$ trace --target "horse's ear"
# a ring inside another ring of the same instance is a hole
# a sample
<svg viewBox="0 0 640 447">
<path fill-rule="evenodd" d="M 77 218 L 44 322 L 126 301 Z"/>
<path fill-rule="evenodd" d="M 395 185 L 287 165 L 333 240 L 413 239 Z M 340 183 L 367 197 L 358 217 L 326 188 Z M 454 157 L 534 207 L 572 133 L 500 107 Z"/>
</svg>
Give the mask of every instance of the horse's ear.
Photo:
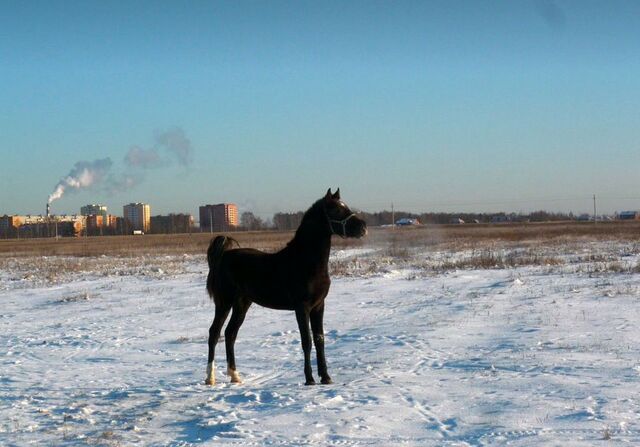
<svg viewBox="0 0 640 447">
<path fill-rule="evenodd" d="M 333 193 L 333 198 L 337 200 L 340 200 L 340 188 L 338 188 L 335 193 L 334 195 Z"/>
<path fill-rule="evenodd" d="M 334 196 L 332 196 L 331 188 L 330 187 L 327 191 L 327 192 L 325 196 L 325 200 L 332 200 L 330 199 Z"/>
</svg>

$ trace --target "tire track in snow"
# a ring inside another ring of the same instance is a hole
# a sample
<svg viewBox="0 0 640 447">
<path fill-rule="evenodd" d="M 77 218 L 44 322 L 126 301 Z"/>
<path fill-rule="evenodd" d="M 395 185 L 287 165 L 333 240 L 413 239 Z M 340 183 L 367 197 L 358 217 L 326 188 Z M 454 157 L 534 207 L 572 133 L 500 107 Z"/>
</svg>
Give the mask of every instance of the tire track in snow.
<svg viewBox="0 0 640 447">
<path fill-rule="evenodd" d="M 510 441 L 517 441 L 529 437 L 560 436 L 571 437 L 572 440 L 576 440 L 576 438 L 585 437 L 582 441 L 603 441 L 607 440 L 618 441 L 632 442 L 636 443 L 640 442 L 640 430 L 628 430 L 610 429 L 604 427 L 601 429 L 547 429 L 543 428 L 539 429 L 495 431 L 493 431 L 476 436 L 464 436 L 455 439 L 475 445 L 484 445 L 484 440 L 493 443 L 501 438 Z M 553 442 L 558 442 L 557 437 Z"/>
</svg>

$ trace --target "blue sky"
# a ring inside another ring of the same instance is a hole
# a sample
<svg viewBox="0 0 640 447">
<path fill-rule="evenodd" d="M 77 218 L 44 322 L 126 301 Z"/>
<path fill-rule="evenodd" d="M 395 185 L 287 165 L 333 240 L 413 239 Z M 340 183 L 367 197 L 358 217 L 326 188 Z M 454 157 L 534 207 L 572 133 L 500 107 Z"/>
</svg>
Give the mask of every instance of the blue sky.
<svg viewBox="0 0 640 447">
<path fill-rule="evenodd" d="M 640 208 L 640 112 L 640 2 L 632 1 L 502 1 L 201 2 L 5 1 L 0 16 L 0 214 L 42 213 L 48 197 L 77 163 L 111 159 L 110 169 L 90 187 L 68 191 L 51 205 L 54 213 L 75 212 L 85 203 L 104 203 L 117 215 L 125 203 L 138 200 L 152 204 L 152 213 L 189 212 L 196 215 L 199 204 L 229 201 L 266 218 L 278 211 L 305 209 L 329 187 L 340 186 L 344 198 L 352 207 L 372 211 L 391 208 L 418 211 L 527 211 L 536 209 L 590 211 L 594 192 L 603 212 Z M 159 135 L 178 131 L 184 138 L 189 157 L 183 160 L 160 143 Z M 133 168 L 124 161 L 133 148 L 158 157 L 158 162 Z M 136 177 L 130 185 L 115 187 L 125 177 Z"/>
</svg>

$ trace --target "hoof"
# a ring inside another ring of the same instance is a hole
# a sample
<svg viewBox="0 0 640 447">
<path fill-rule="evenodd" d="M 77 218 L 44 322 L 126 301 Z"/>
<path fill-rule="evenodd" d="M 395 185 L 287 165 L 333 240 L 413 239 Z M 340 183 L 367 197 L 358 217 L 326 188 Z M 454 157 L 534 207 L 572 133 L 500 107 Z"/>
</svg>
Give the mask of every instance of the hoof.
<svg viewBox="0 0 640 447">
<path fill-rule="evenodd" d="M 214 362 L 212 362 L 207 364 L 206 375 L 205 384 L 208 385 L 213 385 L 216 383 Z"/>
<path fill-rule="evenodd" d="M 321 380 L 321 384 L 327 385 L 329 384 L 333 384 L 331 377 L 326 376 L 328 377 L 323 377 Z"/>
<path fill-rule="evenodd" d="M 309 386 L 316 385 L 316 384 L 315 380 L 311 379 L 312 380 L 307 380 L 305 383 L 306 386 Z"/>
<path fill-rule="evenodd" d="M 243 382 L 242 381 L 237 371 L 236 371 L 229 368 L 227 370 L 227 375 L 230 376 L 231 380 L 231 383 L 237 384 L 241 384 Z"/>
</svg>

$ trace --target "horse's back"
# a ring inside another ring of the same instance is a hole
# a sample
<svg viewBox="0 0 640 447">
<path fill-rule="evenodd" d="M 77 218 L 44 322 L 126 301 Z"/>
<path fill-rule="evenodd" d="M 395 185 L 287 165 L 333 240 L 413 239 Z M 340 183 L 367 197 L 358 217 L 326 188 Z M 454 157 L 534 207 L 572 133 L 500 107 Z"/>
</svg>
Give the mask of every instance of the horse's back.
<svg viewBox="0 0 640 447">
<path fill-rule="evenodd" d="M 223 280 L 221 285 L 226 301 L 241 299 L 248 300 L 265 307 L 282 310 L 294 310 L 302 302 L 306 302 L 313 307 L 327 296 L 330 285 L 330 280 L 327 272 L 311 272 L 306 269 L 303 262 L 297 261 L 284 251 L 272 254 L 249 248 L 242 248 L 226 251 L 224 255 L 220 266 Z"/>
<path fill-rule="evenodd" d="M 294 293 L 290 284 L 287 280 L 286 267 L 282 262 L 281 258 L 275 254 L 266 253 L 256 249 L 246 248 L 232 249 L 225 252 L 220 266 L 223 280 L 223 284 L 221 284 L 222 292 L 228 299 L 247 299 L 260 305 L 275 309 L 294 310 Z"/>
</svg>

